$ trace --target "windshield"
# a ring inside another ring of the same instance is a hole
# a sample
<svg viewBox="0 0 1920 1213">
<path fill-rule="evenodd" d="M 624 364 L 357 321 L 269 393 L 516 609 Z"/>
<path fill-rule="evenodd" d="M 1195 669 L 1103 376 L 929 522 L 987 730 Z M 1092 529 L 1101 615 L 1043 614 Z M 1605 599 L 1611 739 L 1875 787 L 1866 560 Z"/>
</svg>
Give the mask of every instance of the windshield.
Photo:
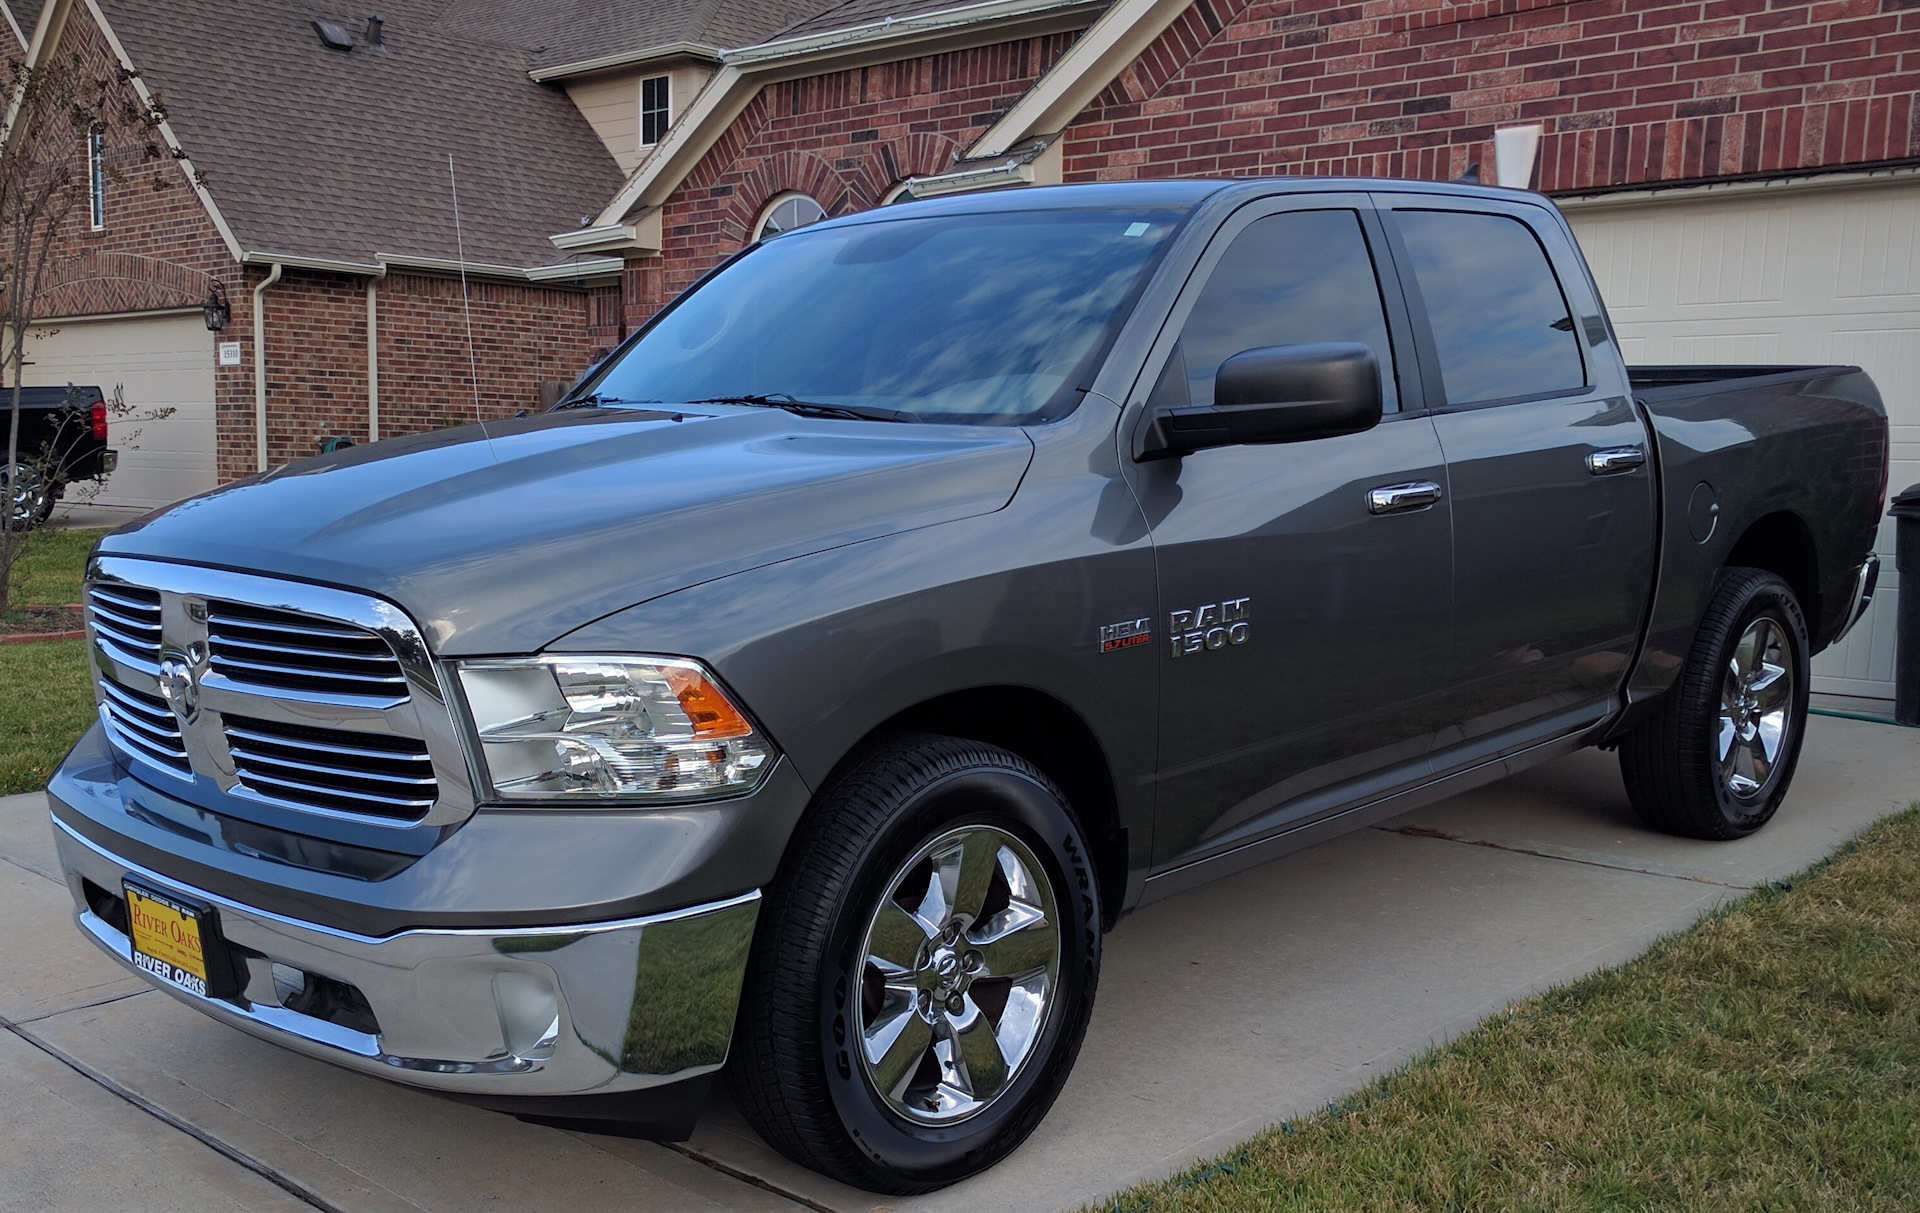
<svg viewBox="0 0 1920 1213">
<path fill-rule="evenodd" d="M 1184 212 L 1099 208 L 915 218 L 795 231 L 753 249 L 681 300 L 575 393 L 607 403 L 679 403 L 748 398 L 750 403 L 809 404 L 891 412 L 906 420 L 1019 424 L 1055 417 L 1070 409 L 1092 359 L 1099 354 L 1138 281 Z"/>
</svg>

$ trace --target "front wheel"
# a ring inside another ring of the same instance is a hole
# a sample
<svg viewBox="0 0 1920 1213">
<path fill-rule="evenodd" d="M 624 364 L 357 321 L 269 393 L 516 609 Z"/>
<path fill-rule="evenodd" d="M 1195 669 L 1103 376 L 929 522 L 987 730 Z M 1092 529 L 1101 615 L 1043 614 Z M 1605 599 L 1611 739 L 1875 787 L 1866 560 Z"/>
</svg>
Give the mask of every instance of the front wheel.
<svg viewBox="0 0 1920 1213">
<path fill-rule="evenodd" d="M 1623 739 L 1619 757 L 1629 799 L 1639 816 L 1654 828 L 1683 836 L 1719 840 L 1739 838 L 1758 830 L 1775 814 L 1791 782 L 1804 735 L 1809 696 L 1809 648 L 1805 619 L 1793 591 L 1777 575 L 1752 568 L 1727 568 L 1720 574 L 1685 667 L 1659 707 Z"/>
<path fill-rule="evenodd" d="M 730 1077 L 741 1110 L 770 1144 L 800 1164 L 869 1190 L 904 1194 L 932 1190 L 983 1170 L 1013 1150 L 1043 1118 L 1069 1073 L 1090 1015 L 1101 953 L 1097 886 L 1080 827 L 1060 790 L 1031 764 L 998 747 L 949 737 L 911 736 L 892 739 L 869 751 L 828 787 L 795 840 L 767 896 L 743 994 Z"/>
</svg>

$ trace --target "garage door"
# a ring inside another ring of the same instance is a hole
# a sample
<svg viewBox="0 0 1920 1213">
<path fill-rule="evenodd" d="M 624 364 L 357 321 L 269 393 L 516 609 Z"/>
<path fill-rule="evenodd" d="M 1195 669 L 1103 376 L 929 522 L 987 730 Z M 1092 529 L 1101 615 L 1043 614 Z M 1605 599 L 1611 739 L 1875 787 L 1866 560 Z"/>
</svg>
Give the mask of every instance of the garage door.
<svg viewBox="0 0 1920 1213">
<path fill-rule="evenodd" d="M 109 443 L 121 452 L 119 467 L 97 499 L 98 504 L 157 507 L 215 487 L 214 345 L 199 312 L 190 314 L 96 321 L 68 321 L 39 327 L 28 349 L 27 383 L 40 386 L 97 385 L 110 397 L 117 385 L 137 416 L 159 410 L 173 410 L 162 420 L 114 422 L 110 428 Z"/>
<path fill-rule="evenodd" d="M 1868 370 L 1883 393 L 1892 427 L 1891 484 L 1895 491 L 1920 479 L 1920 181 L 1908 178 L 1892 182 L 1784 189 L 1597 205 L 1570 204 L 1566 210 L 1603 291 L 1629 363 L 1848 363 Z M 1883 520 L 1877 546 L 1884 564 L 1880 590 L 1870 613 L 1846 640 L 1815 659 L 1815 691 L 1892 698 L 1896 591 L 1892 524 Z"/>
</svg>

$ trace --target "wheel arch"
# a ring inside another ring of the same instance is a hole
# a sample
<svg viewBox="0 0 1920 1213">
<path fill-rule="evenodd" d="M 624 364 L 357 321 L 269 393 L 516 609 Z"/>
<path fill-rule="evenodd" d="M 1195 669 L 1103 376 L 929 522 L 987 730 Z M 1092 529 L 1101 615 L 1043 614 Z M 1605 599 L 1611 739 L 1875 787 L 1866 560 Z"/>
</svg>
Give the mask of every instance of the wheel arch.
<svg viewBox="0 0 1920 1213">
<path fill-rule="evenodd" d="M 1807 619 L 1809 634 L 1815 645 L 1824 633 L 1826 620 L 1823 608 L 1817 545 L 1812 529 L 1798 513 L 1790 510 L 1780 510 L 1761 517 L 1749 525 L 1728 551 L 1724 566 L 1756 568 L 1778 575 L 1792 589 Z"/>
<path fill-rule="evenodd" d="M 921 732 L 964 738 L 998 746 L 1028 760 L 1061 787 L 1085 831 L 1100 884 L 1103 928 L 1110 929 L 1116 923 L 1126 892 L 1129 868 L 1128 832 L 1122 820 L 1111 766 L 1092 728 L 1071 706 L 1046 692 L 1017 685 L 993 685 L 950 691 L 907 707 L 873 727 L 843 757 L 836 771 L 874 742 L 898 733 Z"/>
</svg>

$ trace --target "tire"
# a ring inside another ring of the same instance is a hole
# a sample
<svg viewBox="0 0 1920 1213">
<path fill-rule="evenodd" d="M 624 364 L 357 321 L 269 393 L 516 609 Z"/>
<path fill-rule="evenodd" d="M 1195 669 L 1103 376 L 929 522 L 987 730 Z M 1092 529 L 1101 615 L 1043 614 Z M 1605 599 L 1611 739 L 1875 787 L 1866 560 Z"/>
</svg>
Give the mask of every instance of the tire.
<svg viewBox="0 0 1920 1213">
<path fill-rule="evenodd" d="M 1809 694 L 1809 645 L 1803 610 L 1789 586 L 1775 574 L 1751 568 L 1728 568 L 1721 571 L 1684 668 L 1657 708 L 1621 740 L 1620 763 L 1630 802 L 1642 820 L 1655 829 L 1682 836 L 1714 840 L 1738 839 L 1759 830 L 1775 814 L 1791 783 L 1804 736 Z"/>
<path fill-rule="evenodd" d="M 828 785 L 793 840 L 762 906 L 727 1073 L 740 1110 L 769 1143 L 795 1162 L 857 1187 L 896 1195 L 932 1191 L 985 1169 L 1018 1147 L 1048 1111 L 1072 1067 L 1092 1008 L 1101 957 L 1099 890 L 1083 831 L 1058 787 L 1024 759 L 985 743 L 927 735 L 902 735 L 868 749 Z M 952 875 L 959 895 L 946 897 L 935 868 Z M 942 1064 L 936 1040 L 971 1065 Z"/>
<path fill-rule="evenodd" d="M 0 518 L 0 525 L 7 525 L 18 532 L 35 529 L 47 522 L 54 508 L 56 492 L 44 482 L 38 472 L 27 466 L 18 466 L 14 469 L 0 468 L 0 509 L 9 512 Z"/>
</svg>

